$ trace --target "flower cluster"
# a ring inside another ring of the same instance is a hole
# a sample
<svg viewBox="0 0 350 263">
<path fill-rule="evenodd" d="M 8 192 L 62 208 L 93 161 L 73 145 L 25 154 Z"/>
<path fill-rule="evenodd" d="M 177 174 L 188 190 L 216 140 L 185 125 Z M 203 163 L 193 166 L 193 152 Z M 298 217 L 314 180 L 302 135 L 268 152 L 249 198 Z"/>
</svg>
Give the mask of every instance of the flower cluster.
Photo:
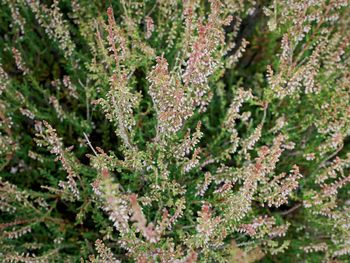
<svg viewBox="0 0 350 263">
<path fill-rule="evenodd" d="M 74 198 L 79 199 L 80 197 L 79 191 L 76 182 L 76 178 L 80 178 L 76 170 L 78 170 L 78 165 L 70 153 L 73 147 L 64 148 L 62 141 L 57 135 L 55 129 L 53 129 L 51 125 L 44 121 L 43 123 L 39 122 L 36 123 L 37 139 L 36 141 L 39 146 L 47 146 L 51 153 L 57 156 L 56 160 L 61 162 L 64 170 L 68 173 L 67 177 L 68 181 L 66 182 L 62 181 L 58 184 L 64 189 L 69 189 L 72 193 Z"/>
<path fill-rule="evenodd" d="M 51 39 L 57 42 L 65 57 L 68 60 L 73 53 L 75 49 L 75 45 L 72 40 L 70 36 L 70 32 L 68 28 L 68 23 L 63 19 L 63 15 L 59 7 L 59 1 L 55 0 L 50 8 L 44 4 L 37 1 L 27 0 L 26 2 L 33 12 L 38 22 L 45 30 L 45 31 Z"/>
</svg>

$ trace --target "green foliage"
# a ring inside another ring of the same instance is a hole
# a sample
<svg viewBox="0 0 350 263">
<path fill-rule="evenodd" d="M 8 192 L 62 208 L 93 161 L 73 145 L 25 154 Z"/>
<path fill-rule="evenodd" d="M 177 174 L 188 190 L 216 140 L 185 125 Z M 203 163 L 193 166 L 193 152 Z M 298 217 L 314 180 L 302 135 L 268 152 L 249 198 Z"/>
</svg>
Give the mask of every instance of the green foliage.
<svg viewBox="0 0 350 263">
<path fill-rule="evenodd" d="M 124 0 L 116 1 L 56 0 L 52 1 L 26 0 L 1 0 L 0 8 L 0 262 L 307 262 L 347 262 L 350 254 L 350 205 L 349 201 L 350 135 L 350 36 L 349 32 L 350 10 L 347 0 L 328 1 L 288 0 L 279 1 L 183 0 Z"/>
</svg>

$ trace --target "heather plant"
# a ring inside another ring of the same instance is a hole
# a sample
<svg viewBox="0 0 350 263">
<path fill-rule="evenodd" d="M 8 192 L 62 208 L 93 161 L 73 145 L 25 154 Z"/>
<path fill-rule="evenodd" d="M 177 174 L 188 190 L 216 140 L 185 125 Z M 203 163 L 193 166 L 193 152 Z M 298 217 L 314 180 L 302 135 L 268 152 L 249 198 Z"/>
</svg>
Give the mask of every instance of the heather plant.
<svg viewBox="0 0 350 263">
<path fill-rule="evenodd" d="M 349 262 L 350 254 L 350 175 L 350 74 L 350 8 L 347 0 L 232 1 L 228 0 L 146 0 L 95 1 L 75 0 L 1 0 L 0 9 L 0 262 L 289 262 Z"/>
</svg>

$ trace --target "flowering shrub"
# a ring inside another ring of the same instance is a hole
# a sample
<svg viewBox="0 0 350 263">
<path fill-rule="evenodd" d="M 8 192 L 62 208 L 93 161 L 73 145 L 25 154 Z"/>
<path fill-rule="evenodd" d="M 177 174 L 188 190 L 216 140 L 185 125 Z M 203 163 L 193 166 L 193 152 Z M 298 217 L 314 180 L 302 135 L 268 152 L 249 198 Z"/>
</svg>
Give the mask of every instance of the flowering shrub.
<svg viewBox="0 0 350 263">
<path fill-rule="evenodd" d="M 76 1 L 3 0 L 0 4 L 0 229 L 0 262 L 217 262 L 347 262 L 350 257 L 350 143 L 350 31 L 350 9 L 348 0 L 284 0 L 280 1 L 182 0 L 162 0 Z"/>
</svg>

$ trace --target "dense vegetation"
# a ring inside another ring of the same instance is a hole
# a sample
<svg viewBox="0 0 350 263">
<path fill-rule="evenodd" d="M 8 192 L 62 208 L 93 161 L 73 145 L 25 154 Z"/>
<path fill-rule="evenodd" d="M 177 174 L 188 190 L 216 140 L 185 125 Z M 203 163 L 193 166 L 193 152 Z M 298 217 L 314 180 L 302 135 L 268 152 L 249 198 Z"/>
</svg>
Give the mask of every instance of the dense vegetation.
<svg viewBox="0 0 350 263">
<path fill-rule="evenodd" d="M 350 24 L 349 0 L 181 0 L 121 0 L 117 1 L 61 0 L 0 0 L 0 262 L 314 262 L 350 262 Z"/>
</svg>

